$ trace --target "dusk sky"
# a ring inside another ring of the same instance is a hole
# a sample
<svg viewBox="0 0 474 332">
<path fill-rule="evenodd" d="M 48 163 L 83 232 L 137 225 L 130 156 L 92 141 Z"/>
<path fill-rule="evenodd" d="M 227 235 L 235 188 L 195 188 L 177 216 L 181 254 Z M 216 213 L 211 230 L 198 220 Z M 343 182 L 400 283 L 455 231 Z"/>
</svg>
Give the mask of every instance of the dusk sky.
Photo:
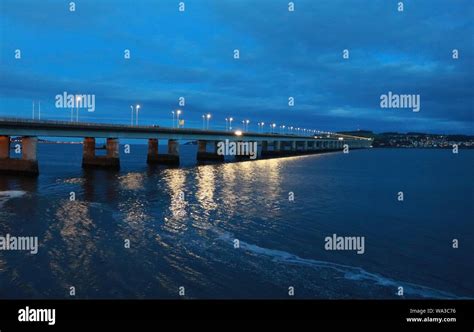
<svg viewBox="0 0 474 332">
<path fill-rule="evenodd" d="M 323 130 L 423 131 L 437 133 L 473 133 L 474 2 L 469 0 L 433 1 L 404 1 L 404 12 L 397 11 L 397 0 L 295 0 L 295 12 L 289 12 L 287 0 L 185 0 L 185 12 L 178 12 L 178 0 L 153 0 L 117 1 L 77 0 L 74 13 L 69 10 L 69 1 L 0 0 L 0 116 L 31 117 L 32 100 L 41 100 L 42 119 L 70 120 L 69 110 L 55 108 L 55 95 L 64 93 L 96 94 L 96 111 L 91 113 L 81 109 L 80 120 L 130 124 L 130 104 L 141 104 L 140 123 L 171 126 L 171 111 L 178 108 L 178 97 L 186 97 L 186 105 L 182 109 L 186 127 L 201 128 L 201 115 L 212 113 L 211 128 L 225 129 L 224 117 L 234 116 L 236 126 L 244 119 L 250 119 L 250 129 L 256 130 L 258 121 Z M 400 94 L 420 94 L 421 110 L 417 113 L 409 109 L 380 109 L 380 96 L 389 91 Z M 452 49 L 459 49 L 459 59 L 452 59 Z M 349 49 L 349 59 L 342 59 L 343 49 Z M 295 106 L 288 107 L 289 96 L 295 97 Z M 130 49 L 130 59 L 124 59 L 124 49 Z M 240 50 L 240 59 L 234 59 L 234 49 Z M 21 59 L 15 59 L 16 49 L 21 50 Z"/>
</svg>

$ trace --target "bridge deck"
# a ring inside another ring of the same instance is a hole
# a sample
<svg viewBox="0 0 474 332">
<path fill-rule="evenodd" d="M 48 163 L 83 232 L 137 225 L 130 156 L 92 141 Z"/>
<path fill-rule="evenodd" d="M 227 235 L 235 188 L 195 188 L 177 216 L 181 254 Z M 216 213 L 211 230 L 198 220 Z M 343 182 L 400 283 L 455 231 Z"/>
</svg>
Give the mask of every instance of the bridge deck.
<svg viewBox="0 0 474 332">
<path fill-rule="evenodd" d="M 72 137 L 122 138 L 135 139 L 147 139 L 151 138 L 162 139 L 193 140 L 223 140 L 227 139 L 231 140 L 254 141 L 272 140 L 287 141 L 300 141 L 317 140 L 312 136 L 303 136 L 299 135 L 244 132 L 239 137 L 232 131 L 207 130 L 180 128 L 175 128 L 152 126 L 134 126 L 118 124 L 87 123 L 81 122 L 77 123 L 61 121 L 35 120 L 8 118 L 0 118 L 0 135 L 17 136 Z M 327 137 L 325 138 L 318 138 L 318 140 L 334 140 L 338 137 Z M 347 137 L 346 139 L 366 140 L 365 138 L 353 137 Z M 338 135 L 339 138 L 345 135 Z"/>
</svg>

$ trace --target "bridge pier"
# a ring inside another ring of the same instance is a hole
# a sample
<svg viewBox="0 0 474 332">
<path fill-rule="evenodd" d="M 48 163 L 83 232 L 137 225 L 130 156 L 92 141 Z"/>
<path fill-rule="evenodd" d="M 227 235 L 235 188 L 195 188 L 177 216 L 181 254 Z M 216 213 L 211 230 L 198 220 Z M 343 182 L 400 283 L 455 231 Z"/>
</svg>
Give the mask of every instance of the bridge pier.
<svg viewBox="0 0 474 332">
<path fill-rule="evenodd" d="M 10 137 L 8 136 L 0 136 L 0 159 L 8 159 L 10 154 Z"/>
<path fill-rule="evenodd" d="M 22 154 L 21 158 L 10 158 L 10 136 L 0 136 L 0 173 L 2 173 L 37 176 L 39 172 L 37 157 L 37 147 L 38 139 L 34 136 L 25 136 L 21 138 L 22 148 Z"/>
<path fill-rule="evenodd" d="M 167 165 L 178 166 L 180 162 L 179 153 L 179 144 L 177 140 L 168 140 L 168 154 L 158 154 L 158 139 L 149 139 L 148 144 L 147 164 L 160 164 Z"/>
<path fill-rule="evenodd" d="M 293 155 L 297 155 L 298 153 L 298 145 L 297 141 L 291 141 L 290 144 L 290 150 L 289 154 Z"/>
<path fill-rule="evenodd" d="M 95 138 L 91 137 L 85 137 L 83 144 L 83 153 L 82 168 L 99 168 L 120 169 L 119 148 L 119 143 L 118 139 L 114 138 L 107 138 L 106 143 L 106 156 L 96 156 Z"/>
<path fill-rule="evenodd" d="M 201 140 L 197 140 L 198 144 L 197 161 L 200 162 L 223 162 L 224 160 L 224 155 L 221 155 L 217 154 L 217 146 L 218 142 L 216 141 L 210 141 L 214 143 L 212 149 L 213 147 L 213 152 L 207 152 L 207 145 L 209 141 Z"/>
</svg>

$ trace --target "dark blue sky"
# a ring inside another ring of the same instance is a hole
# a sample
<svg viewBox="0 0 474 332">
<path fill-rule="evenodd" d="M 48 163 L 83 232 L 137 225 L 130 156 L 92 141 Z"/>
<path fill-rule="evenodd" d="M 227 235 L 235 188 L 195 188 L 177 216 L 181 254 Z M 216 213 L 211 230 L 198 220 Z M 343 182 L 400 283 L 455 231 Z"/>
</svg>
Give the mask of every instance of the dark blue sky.
<svg viewBox="0 0 474 332">
<path fill-rule="evenodd" d="M 42 101 L 42 118 L 69 120 L 69 110 L 54 108 L 54 97 L 62 92 L 96 94 L 96 112 L 81 110 L 81 120 L 130 123 L 130 103 L 141 103 L 140 123 L 171 125 L 171 110 L 178 108 L 178 97 L 185 96 L 187 105 L 183 108 L 186 127 L 201 127 L 201 114 L 212 112 L 211 128 L 225 128 L 224 117 L 233 116 L 237 125 L 242 119 L 251 119 L 251 129 L 260 121 L 324 130 L 367 129 L 377 131 L 419 131 L 453 133 L 473 133 L 473 72 L 474 0 L 441 1 L 433 0 L 404 1 L 404 12 L 397 12 L 397 0 L 295 0 L 296 11 L 290 14 L 287 9 L 288 0 L 185 0 L 186 12 L 178 12 L 178 0 L 93 1 L 76 0 L 76 12 L 69 12 L 68 1 L 0 0 L 1 57 L 0 62 L 0 116 L 31 117 L 31 104 L 33 99 Z M 389 92 L 421 95 L 421 111 L 417 114 L 408 109 L 383 109 L 379 107 L 380 95 Z M 350 49 L 350 59 L 342 59 L 342 49 Z M 131 60 L 123 59 L 124 49 L 131 49 Z M 240 60 L 233 60 L 233 49 L 240 49 Z M 459 60 L 452 60 L 452 49 L 459 49 Z M 288 96 L 295 96 L 295 107 L 288 107 Z M 21 49 L 22 59 L 14 59 L 15 49 Z"/>
</svg>

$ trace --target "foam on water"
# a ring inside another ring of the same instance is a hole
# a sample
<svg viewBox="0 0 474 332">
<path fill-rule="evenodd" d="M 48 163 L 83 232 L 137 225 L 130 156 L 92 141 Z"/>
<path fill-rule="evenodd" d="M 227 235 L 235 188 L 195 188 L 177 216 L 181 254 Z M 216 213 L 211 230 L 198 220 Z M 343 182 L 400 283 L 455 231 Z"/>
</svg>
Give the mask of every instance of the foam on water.
<svg viewBox="0 0 474 332">
<path fill-rule="evenodd" d="M 12 190 L 8 191 L 0 191 L 0 207 L 4 207 L 2 206 L 9 200 L 14 198 L 18 198 L 23 196 L 27 193 L 24 191 L 15 190 Z"/>
<path fill-rule="evenodd" d="M 298 256 L 284 251 L 265 248 L 252 244 L 247 243 L 239 240 L 240 248 L 254 254 L 270 258 L 275 262 L 300 266 L 304 266 L 316 269 L 330 269 L 341 273 L 346 280 L 371 282 L 378 285 L 393 288 L 395 293 L 398 287 L 402 286 L 404 290 L 404 294 L 408 294 L 416 296 L 420 296 L 425 298 L 448 299 L 462 299 L 451 293 L 412 283 L 399 281 L 382 276 L 378 274 L 369 272 L 359 267 L 350 266 L 326 261 L 302 258 Z M 220 234 L 217 239 L 228 242 L 232 242 L 234 238 L 231 233 L 223 232 L 216 232 Z"/>
</svg>

